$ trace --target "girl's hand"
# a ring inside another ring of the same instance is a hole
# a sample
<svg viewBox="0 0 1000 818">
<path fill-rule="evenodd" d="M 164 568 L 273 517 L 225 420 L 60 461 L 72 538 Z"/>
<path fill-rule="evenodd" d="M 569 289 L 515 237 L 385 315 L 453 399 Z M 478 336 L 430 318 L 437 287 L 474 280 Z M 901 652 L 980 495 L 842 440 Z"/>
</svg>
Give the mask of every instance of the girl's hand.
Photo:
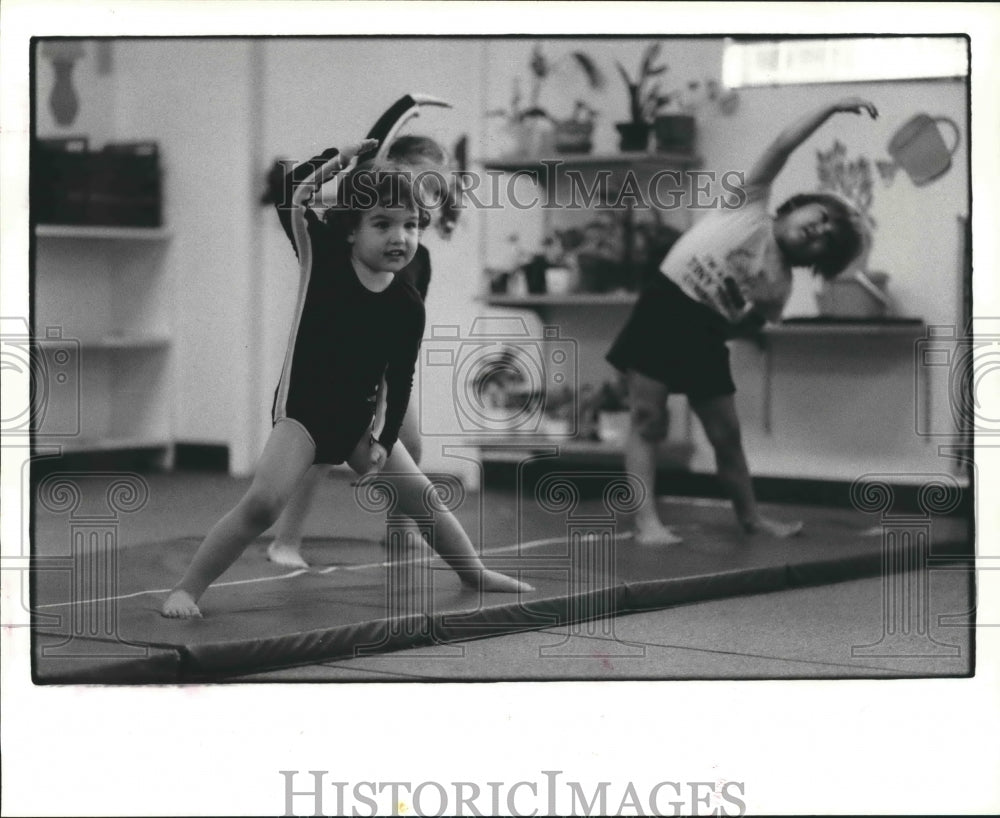
<svg viewBox="0 0 1000 818">
<path fill-rule="evenodd" d="M 366 474 L 372 474 L 380 472 L 384 468 L 388 455 L 386 449 L 376 440 L 372 440 L 370 447 L 369 458 L 369 466 Z"/>
<path fill-rule="evenodd" d="M 366 139 L 359 143 L 347 146 L 341 150 L 339 156 L 342 163 L 342 167 L 346 167 L 349 162 L 358 155 L 377 149 L 380 140 L 374 139 Z"/>
<path fill-rule="evenodd" d="M 878 111 L 874 104 L 869 101 L 859 97 L 847 97 L 835 103 L 835 110 L 838 112 L 849 112 L 861 114 L 865 110 L 873 120 L 878 118 Z"/>
</svg>

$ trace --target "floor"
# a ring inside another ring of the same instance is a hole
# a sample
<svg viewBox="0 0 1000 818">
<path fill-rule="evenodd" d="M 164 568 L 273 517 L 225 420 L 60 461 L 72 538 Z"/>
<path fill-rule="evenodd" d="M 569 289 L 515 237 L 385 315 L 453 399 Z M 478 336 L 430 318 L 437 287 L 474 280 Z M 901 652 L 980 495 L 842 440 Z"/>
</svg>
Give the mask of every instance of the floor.
<svg viewBox="0 0 1000 818">
<path fill-rule="evenodd" d="M 931 598 L 935 617 L 926 639 L 912 641 L 908 655 L 892 656 L 889 642 L 874 648 L 883 638 L 880 610 L 881 578 L 873 578 L 816 587 L 692 604 L 573 626 L 395 652 L 381 656 L 355 658 L 234 678 L 241 682 L 471 681 L 498 678 L 515 681 L 649 679 L 809 679 L 952 676 L 969 674 L 971 657 L 968 628 L 941 625 L 942 616 L 966 612 L 969 577 L 961 572 L 943 572 L 932 578 Z"/>
<path fill-rule="evenodd" d="M 698 603 L 561 627 L 263 672 L 227 679 L 234 682 L 382 682 L 515 680 L 716 679 L 788 679 L 962 676 L 972 673 L 974 657 L 967 615 L 972 608 L 972 576 L 957 566 L 926 571 L 929 591 L 925 630 L 920 623 L 887 623 L 882 609 L 887 587 L 881 577 Z M 119 514 L 118 540 L 123 546 L 203 534 L 238 498 L 249 483 L 214 474 L 153 474 L 141 478 L 146 496 L 133 511 Z M 346 476 L 337 474 L 323 487 L 306 527 L 306 536 L 321 536 L 335 530 L 341 536 L 377 537 L 381 522 L 353 507 Z M 35 519 L 35 541 L 59 553 L 67 537 L 67 517 L 42 509 Z M 716 503 L 720 515 L 730 514 L 724 504 Z M 662 498 L 666 511 L 673 500 Z M 496 509 L 510 505 L 497 501 Z"/>
</svg>

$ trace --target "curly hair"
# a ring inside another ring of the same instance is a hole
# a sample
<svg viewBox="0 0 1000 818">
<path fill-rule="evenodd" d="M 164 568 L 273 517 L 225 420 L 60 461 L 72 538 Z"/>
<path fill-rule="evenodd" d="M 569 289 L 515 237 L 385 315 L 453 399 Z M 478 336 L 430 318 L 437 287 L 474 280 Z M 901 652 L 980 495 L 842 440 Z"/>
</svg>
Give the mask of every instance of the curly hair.
<svg viewBox="0 0 1000 818">
<path fill-rule="evenodd" d="M 812 262 L 814 271 L 827 279 L 836 277 L 861 255 L 870 242 L 870 235 L 863 217 L 857 209 L 846 200 L 834 194 L 818 192 L 795 195 L 785 202 L 776 210 L 776 216 L 780 218 L 799 208 L 812 204 L 821 204 L 828 210 L 833 226 L 833 236 L 824 255 Z"/>
<path fill-rule="evenodd" d="M 412 173 L 393 165 L 377 165 L 371 160 L 360 164 L 344 177 L 338 190 L 336 204 L 326 209 L 323 214 L 324 222 L 343 236 L 350 234 L 357 226 L 363 213 L 376 207 L 413 210 L 417 213 L 419 229 L 424 230 L 431 222 L 430 213 L 422 205 L 419 194 L 414 187 Z"/>
</svg>

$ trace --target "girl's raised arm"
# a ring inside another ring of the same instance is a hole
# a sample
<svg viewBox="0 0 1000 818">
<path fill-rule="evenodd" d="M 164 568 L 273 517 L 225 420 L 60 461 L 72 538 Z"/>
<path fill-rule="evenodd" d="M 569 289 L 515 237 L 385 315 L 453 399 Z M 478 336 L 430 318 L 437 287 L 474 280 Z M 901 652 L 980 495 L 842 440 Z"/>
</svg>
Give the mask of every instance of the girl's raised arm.
<svg viewBox="0 0 1000 818">
<path fill-rule="evenodd" d="M 374 150 L 378 143 L 374 140 L 367 140 L 357 145 L 346 148 L 342 151 L 335 148 L 329 148 L 319 155 L 298 165 L 285 175 L 283 192 L 276 204 L 279 220 L 298 255 L 301 245 L 296 239 L 293 227 L 293 217 L 304 219 L 311 199 L 320 188 L 334 176 L 350 169 L 353 159 L 362 153 Z"/>
<path fill-rule="evenodd" d="M 866 111 L 874 120 L 879 115 L 873 103 L 859 97 L 848 97 L 824 106 L 804 116 L 785 129 L 768 147 L 749 171 L 746 181 L 747 186 L 760 185 L 769 186 L 781 171 L 790 155 L 829 118 L 836 112 L 850 112 L 858 114 Z"/>
</svg>

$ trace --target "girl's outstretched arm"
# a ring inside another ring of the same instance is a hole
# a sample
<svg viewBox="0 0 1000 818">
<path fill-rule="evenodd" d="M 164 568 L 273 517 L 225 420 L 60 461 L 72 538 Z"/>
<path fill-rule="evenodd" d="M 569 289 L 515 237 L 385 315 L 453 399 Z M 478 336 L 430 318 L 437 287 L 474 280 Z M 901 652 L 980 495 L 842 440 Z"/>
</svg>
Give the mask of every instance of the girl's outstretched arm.
<svg viewBox="0 0 1000 818">
<path fill-rule="evenodd" d="M 824 106 L 804 116 L 785 129 L 768 147 L 752 167 L 747 176 L 746 185 L 770 185 L 782 169 L 790 155 L 829 118 L 836 112 L 850 112 L 858 114 L 866 111 L 873 120 L 878 117 L 878 111 L 871 102 L 859 97 L 847 97 Z"/>
</svg>

